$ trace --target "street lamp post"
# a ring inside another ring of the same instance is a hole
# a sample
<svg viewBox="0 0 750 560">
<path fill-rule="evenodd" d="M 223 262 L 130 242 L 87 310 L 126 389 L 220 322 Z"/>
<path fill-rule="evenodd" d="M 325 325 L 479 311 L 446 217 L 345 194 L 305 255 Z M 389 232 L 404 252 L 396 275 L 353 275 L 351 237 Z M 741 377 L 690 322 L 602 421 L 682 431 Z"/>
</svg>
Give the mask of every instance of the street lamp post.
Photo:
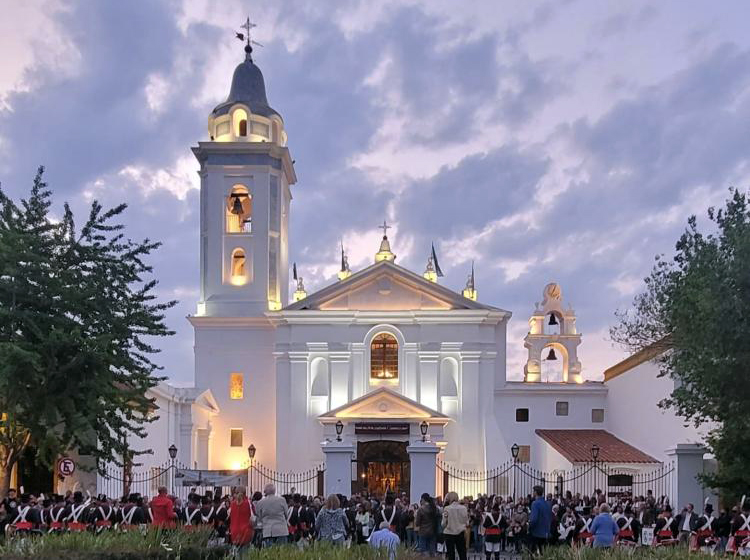
<svg viewBox="0 0 750 560">
<path fill-rule="evenodd" d="M 517 460 L 520 448 L 515 442 L 511 448 L 511 452 L 513 460 L 513 475 L 514 479 L 513 486 L 513 497 L 515 502 L 516 494 L 516 483 L 517 481 L 516 477 L 517 465 Z"/>
<path fill-rule="evenodd" d="M 596 491 L 597 480 L 598 476 L 597 471 L 597 460 L 599 455 L 600 447 L 595 442 L 591 447 L 590 451 L 592 456 L 594 472 L 594 487 L 595 485 L 594 491 Z"/>
<path fill-rule="evenodd" d="M 174 494 L 175 464 L 175 460 L 177 455 L 178 449 L 173 443 L 168 449 L 168 453 L 170 458 L 170 471 L 171 475 L 170 476 L 171 480 L 170 482 L 171 492 L 173 496 Z"/>
<path fill-rule="evenodd" d="M 247 450 L 249 458 L 250 464 L 248 471 L 248 494 L 251 495 L 252 486 L 251 481 L 253 465 L 254 458 L 256 453 L 256 447 L 252 443 L 248 446 Z"/>
</svg>

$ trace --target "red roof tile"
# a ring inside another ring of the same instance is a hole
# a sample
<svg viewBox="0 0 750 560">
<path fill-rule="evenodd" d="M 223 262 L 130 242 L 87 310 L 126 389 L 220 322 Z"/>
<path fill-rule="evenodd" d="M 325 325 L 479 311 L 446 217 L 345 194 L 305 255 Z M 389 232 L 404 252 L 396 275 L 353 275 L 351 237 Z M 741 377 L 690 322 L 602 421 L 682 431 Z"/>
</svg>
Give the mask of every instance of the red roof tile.
<svg viewBox="0 0 750 560">
<path fill-rule="evenodd" d="M 590 429 L 582 429 L 578 430 L 572 429 L 537 429 L 535 433 L 572 463 L 580 463 L 592 461 L 591 449 L 594 444 L 598 445 L 600 450 L 596 461 L 606 463 L 658 463 L 658 460 L 619 439 L 612 434 L 604 430 Z"/>
</svg>

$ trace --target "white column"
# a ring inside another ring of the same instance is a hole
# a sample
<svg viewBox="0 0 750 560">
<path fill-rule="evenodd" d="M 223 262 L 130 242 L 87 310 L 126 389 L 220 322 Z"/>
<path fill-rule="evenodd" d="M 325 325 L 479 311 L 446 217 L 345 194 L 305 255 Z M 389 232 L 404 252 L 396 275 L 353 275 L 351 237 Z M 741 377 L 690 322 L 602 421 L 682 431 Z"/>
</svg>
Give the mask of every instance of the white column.
<svg viewBox="0 0 750 560">
<path fill-rule="evenodd" d="M 413 400 L 419 401 L 418 364 L 417 343 L 404 343 L 403 347 L 404 351 L 405 372 L 404 373 L 404 395 Z"/>
<path fill-rule="evenodd" d="M 706 448 L 699 444 L 677 444 L 675 448 L 668 449 L 666 453 L 674 463 L 675 470 L 672 476 L 672 489 L 671 504 L 674 509 L 678 511 L 687 503 L 693 503 L 699 511 L 705 495 L 709 493 L 702 486 L 696 477 L 704 471 L 703 455 L 707 452 Z"/>
<path fill-rule="evenodd" d="M 331 441 L 320 445 L 325 457 L 324 492 L 325 496 L 332 494 L 341 494 L 348 497 L 351 495 L 351 484 L 352 462 L 355 452 L 355 447 L 353 443 L 345 441 L 340 442 L 336 441 Z"/>
<path fill-rule="evenodd" d="M 353 343 L 350 345 L 351 351 L 351 382 L 352 388 L 351 395 L 353 400 L 360 397 L 366 393 L 367 389 L 367 380 L 364 373 L 364 363 L 365 349 L 363 343 Z"/>
<path fill-rule="evenodd" d="M 349 382 L 350 352 L 329 352 L 329 360 L 331 380 L 331 408 L 334 409 L 345 404 L 350 401 Z"/>
<path fill-rule="evenodd" d="M 189 404 L 179 404 L 180 410 L 179 439 L 176 445 L 178 448 L 178 453 L 177 460 L 190 468 L 194 467 L 193 466 L 196 448 L 195 441 L 194 427 L 192 421 L 192 417 Z"/>
<path fill-rule="evenodd" d="M 438 410 L 438 364 L 439 352 L 427 351 L 419 351 L 419 358 L 420 386 L 420 403 L 435 410 Z"/>
<path fill-rule="evenodd" d="M 460 432 L 461 452 L 461 466 L 466 469 L 473 470 L 484 470 L 483 440 L 484 436 L 480 395 L 481 391 L 479 361 L 480 352 L 474 351 L 463 351 L 461 355 L 461 361 L 459 391 L 460 407 L 460 418 L 458 424 Z"/>
<path fill-rule="evenodd" d="M 439 452 L 439 447 L 431 442 L 416 441 L 407 447 L 407 451 L 410 459 L 410 493 L 409 498 L 412 503 L 419 503 L 420 496 L 424 493 L 428 493 L 431 496 L 435 496 L 436 490 L 436 459 Z"/>
<path fill-rule="evenodd" d="M 288 467 L 291 463 L 295 454 L 288 444 L 288 438 L 293 429 L 293 425 L 289 417 L 292 410 L 291 393 L 291 361 L 288 352 L 282 351 L 274 352 L 276 373 L 276 430 L 275 439 L 277 443 L 276 452 L 273 463 L 273 467 L 281 470 Z M 262 461 L 265 465 L 269 462 L 267 457 Z"/>
<path fill-rule="evenodd" d="M 309 360 L 307 351 L 289 351 L 290 365 L 290 406 L 288 410 L 279 410 L 277 414 L 286 417 L 288 427 L 286 432 L 287 436 L 285 440 L 279 440 L 279 448 L 284 447 L 297 451 L 287 454 L 287 461 L 291 461 L 283 466 L 284 470 L 298 471 L 309 468 L 312 464 L 307 460 L 317 454 L 317 445 L 310 445 L 310 440 L 314 440 L 307 427 L 314 428 L 317 423 L 314 419 L 309 419 L 307 415 L 308 405 L 308 392 L 309 382 L 308 378 Z M 303 452 L 307 447 L 308 453 Z"/>
</svg>

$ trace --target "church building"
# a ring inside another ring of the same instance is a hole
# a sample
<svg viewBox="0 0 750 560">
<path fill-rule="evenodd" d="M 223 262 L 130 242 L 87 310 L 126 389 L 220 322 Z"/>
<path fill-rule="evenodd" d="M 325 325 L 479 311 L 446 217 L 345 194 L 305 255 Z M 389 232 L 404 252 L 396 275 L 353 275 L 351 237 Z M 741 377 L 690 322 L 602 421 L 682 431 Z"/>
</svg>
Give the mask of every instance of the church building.
<svg viewBox="0 0 750 560">
<path fill-rule="evenodd" d="M 653 404 L 648 411 L 638 410 L 643 384 L 619 383 L 630 375 L 627 363 L 612 378 L 617 384 L 584 380 L 577 350 L 582 341 L 573 308 L 566 305 L 560 285 L 539 283 L 540 303 L 531 304 L 523 381 L 509 381 L 506 369 L 506 332 L 512 313 L 482 300 L 472 273 L 465 287 L 456 289 L 440 284 L 433 250 L 423 273 L 401 267 L 384 223 L 381 244 L 373 249 L 371 265 L 353 272 L 342 249 L 339 277 L 317 292 L 308 294 L 300 277 L 290 295 L 289 224 L 294 212 L 293 194 L 298 182 L 282 115 L 268 103 L 264 79 L 247 44 L 244 59 L 234 70 L 228 97 L 209 114 L 207 139 L 191 149 L 200 164 L 200 294 L 195 315 L 187 317 L 194 329 L 195 386 L 184 390 L 162 382 L 152 393 L 160 414 L 146 441 L 133 443 L 154 449 L 153 464 L 166 460 L 166 448 L 175 444 L 180 462 L 199 469 L 237 469 L 246 464 L 251 444 L 255 460 L 279 472 L 298 472 L 325 463 L 327 492 L 389 489 L 413 492 L 434 486 L 436 461 L 467 471 L 482 471 L 513 459 L 547 471 L 570 468 L 587 459 L 585 451 L 594 441 L 603 452 L 600 460 L 641 471 L 669 460 L 668 446 L 649 446 L 648 429 L 632 429 L 640 417 L 656 423 L 666 414 Z M 697 435 L 677 421 L 665 429 L 669 447 L 699 442 Z M 650 355 L 633 367 L 651 367 L 645 375 L 657 378 Z"/>
</svg>

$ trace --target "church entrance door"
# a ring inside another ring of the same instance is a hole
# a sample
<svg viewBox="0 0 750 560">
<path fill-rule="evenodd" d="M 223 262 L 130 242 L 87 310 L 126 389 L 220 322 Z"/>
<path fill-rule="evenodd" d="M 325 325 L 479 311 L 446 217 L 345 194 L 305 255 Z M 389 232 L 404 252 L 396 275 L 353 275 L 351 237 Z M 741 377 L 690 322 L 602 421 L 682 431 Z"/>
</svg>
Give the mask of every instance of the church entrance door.
<svg viewBox="0 0 750 560">
<path fill-rule="evenodd" d="M 352 480 L 352 493 L 368 492 L 369 494 L 384 495 L 388 492 L 409 492 L 410 486 L 410 460 L 406 449 L 408 444 L 407 442 L 383 440 L 364 442 L 357 442 L 357 457 L 354 461 L 356 468 L 356 480 Z"/>
</svg>

